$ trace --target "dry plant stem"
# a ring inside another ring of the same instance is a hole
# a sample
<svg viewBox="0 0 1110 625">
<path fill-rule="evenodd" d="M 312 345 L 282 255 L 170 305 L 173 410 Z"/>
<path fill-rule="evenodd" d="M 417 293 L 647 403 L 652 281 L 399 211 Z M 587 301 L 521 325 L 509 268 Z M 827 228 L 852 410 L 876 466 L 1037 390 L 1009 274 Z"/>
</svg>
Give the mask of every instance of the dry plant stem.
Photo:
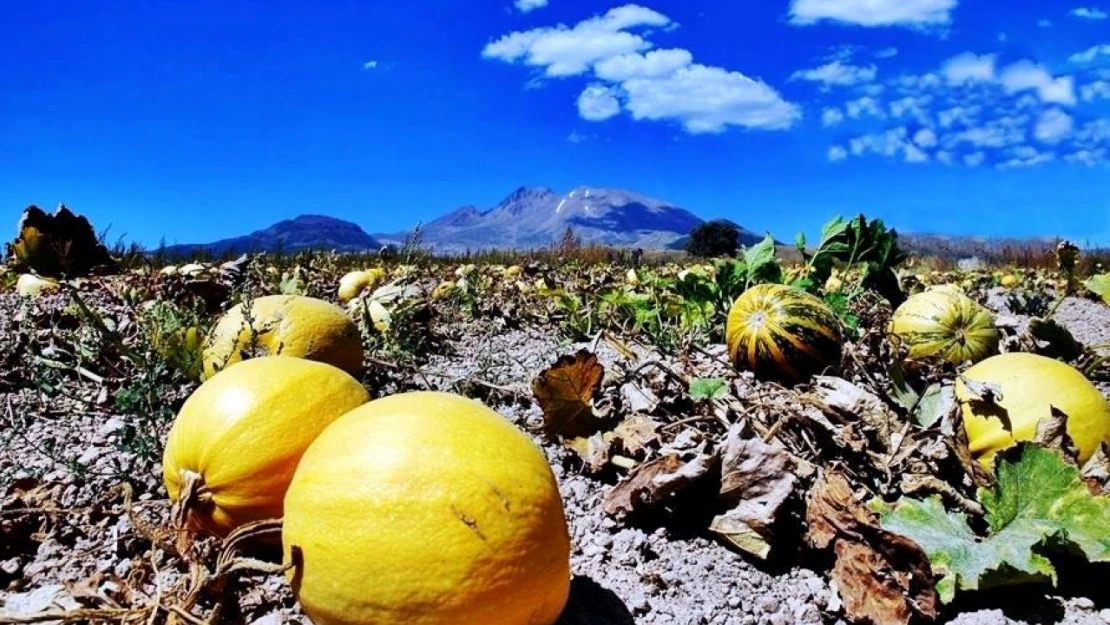
<svg viewBox="0 0 1110 625">
<path fill-rule="evenodd" d="M 173 529 L 178 532 L 176 544 L 179 553 L 186 559 L 193 542 L 191 523 L 194 512 L 198 507 L 210 505 L 212 501 L 212 496 L 205 486 L 203 476 L 191 471 L 185 471 L 183 484 L 178 503 L 174 509 L 172 517 Z"/>
<path fill-rule="evenodd" d="M 130 618 L 139 617 L 145 613 L 145 609 L 139 608 L 120 608 L 118 609 L 80 609 L 68 611 L 64 610 L 48 610 L 33 615 L 23 616 L 0 616 L 0 625 L 11 625 L 53 622 L 72 623 L 87 623 L 95 621 L 109 621 L 126 622 Z"/>
</svg>

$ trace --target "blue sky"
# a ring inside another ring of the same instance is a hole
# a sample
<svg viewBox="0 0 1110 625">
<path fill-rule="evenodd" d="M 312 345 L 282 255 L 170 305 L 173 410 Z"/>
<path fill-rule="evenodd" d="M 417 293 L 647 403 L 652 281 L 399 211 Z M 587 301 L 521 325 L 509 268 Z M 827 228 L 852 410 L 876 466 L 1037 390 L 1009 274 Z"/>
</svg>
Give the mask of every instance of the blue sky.
<svg viewBox="0 0 1110 625">
<path fill-rule="evenodd" d="M 240 234 L 298 214 L 322 213 L 355 221 L 371 232 L 400 230 L 464 204 L 491 206 L 519 185 L 545 185 L 564 192 L 578 185 L 623 187 L 672 202 L 705 217 L 723 216 L 787 240 L 838 213 L 878 216 L 904 230 L 1004 236 L 1060 235 L 1110 245 L 1110 0 L 1013 1 L 959 0 L 643 0 L 636 4 L 587 0 L 239 1 L 49 1 L 6 4 L 0 28 L 0 203 L 15 221 L 23 205 L 64 202 L 120 235 L 146 243 L 203 241 Z"/>
</svg>

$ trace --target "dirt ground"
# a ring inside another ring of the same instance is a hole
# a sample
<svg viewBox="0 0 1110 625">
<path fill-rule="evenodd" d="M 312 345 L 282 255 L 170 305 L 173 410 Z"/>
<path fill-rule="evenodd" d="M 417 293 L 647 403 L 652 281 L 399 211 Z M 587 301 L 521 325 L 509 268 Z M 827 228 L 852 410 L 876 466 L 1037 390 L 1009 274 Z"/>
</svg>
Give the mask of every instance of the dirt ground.
<svg viewBox="0 0 1110 625">
<path fill-rule="evenodd" d="M 8 388 L 0 400 L 0 496 L 14 485 L 33 490 L 36 504 L 47 512 L 20 520 L 0 507 L 0 522 L 10 523 L 7 536 L 20 539 L 0 548 L 0 623 L 50 607 L 77 608 L 84 593 L 112 597 L 132 571 L 156 571 L 138 578 L 139 589 L 153 598 L 183 575 L 162 551 L 153 547 L 125 510 L 119 475 L 126 474 L 132 484 L 136 517 L 156 526 L 167 522 L 169 508 L 157 463 L 133 439 L 133 418 L 118 414 L 109 398 L 97 395 L 94 384 L 84 384 L 43 404 L 38 389 Z M 747 559 L 704 533 L 681 527 L 624 525 L 604 514 L 599 503 L 612 484 L 583 475 L 563 448 L 537 436 L 560 481 L 574 544 L 572 597 L 560 625 L 655 625 L 670 624 L 769 625 L 839 623 L 837 594 L 813 563 L 798 559 L 766 564 Z M 557 357 L 584 346 L 560 342 L 553 334 L 537 330 L 487 328 L 457 333 L 442 354 L 421 367 L 418 385 L 456 391 L 477 380 L 499 388 L 486 399 L 507 418 L 534 433 L 542 417 L 528 390 L 532 379 Z M 963 625 L 1015 623 L 1110 624 L 1110 594 L 1093 597 L 1053 596 L 1032 602 L 1010 599 L 1007 613 L 986 605 L 963 604 L 945 620 Z M 246 578 L 238 590 L 240 619 L 250 624 L 305 623 L 281 575 Z M 1062 306 L 1056 318 L 1082 342 L 1093 345 L 1110 341 L 1110 307 L 1073 299 Z M 10 295 L 0 295 L 0 327 L 41 314 Z M 622 357 L 602 342 L 595 348 L 603 365 Z M 61 298 L 42 298 L 33 307 L 63 307 Z M 0 340 L 0 351 L 18 348 Z"/>
</svg>

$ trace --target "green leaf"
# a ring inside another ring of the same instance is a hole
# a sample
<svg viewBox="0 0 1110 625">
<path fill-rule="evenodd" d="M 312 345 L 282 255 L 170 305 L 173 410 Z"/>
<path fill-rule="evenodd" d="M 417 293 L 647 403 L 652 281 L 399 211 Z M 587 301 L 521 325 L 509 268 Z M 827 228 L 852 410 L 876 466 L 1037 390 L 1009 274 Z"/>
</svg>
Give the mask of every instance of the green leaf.
<svg viewBox="0 0 1110 625">
<path fill-rule="evenodd" d="M 796 248 L 804 255 L 806 251 L 806 237 L 803 232 L 799 232 L 796 236 L 795 241 Z"/>
<path fill-rule="evenodd" d="M 965 515 L 946 511 L 938 497 L 925 500 L 904 499 L 882 516 L 882 527 L 916 541 L 928 554 L 935 573 L 941 576 L 938 591 L 943 601 L 951 602 L 957 590 L 974 590 L 1041 579 L 1056 582 L 1056 570 L 1046 555 L 1051 548 L 1073 548 L 1093 562 L 1110 562 L 1110 497 L 1093 495 L 1082 480 L 1078 469 L 1066 461 L 1061 452 L 1026 443 L 1003 454 L 996 463 L 997 483 L 990 489 L 981 489 L 979 494 L 989 529 L 987 537 L 980 537 L 971 530 Z"/>
<path fill-rule="evenodd" d="M 744 261 L 748 269 L 749 276 L 755 276 L 763 274 L 766 270 L 768 266 L 775 263 L 775 240 L 769 233 L 761 242 L 746 249 L 744 253 Z"/>
<path fill-rule="evenodd" d="M 1110 305 L 1110 273 L 1105 273 L 1091 277 L 1085 284 L 1088 290 L 1102 298 L 1104 302 Z"/>
<path fill-rule="evenodd" d="M 689 391 L 691 398 L 697 401 L 720 399 L 727 395 L 728 391 L 728 386 L 726 380 L 719 378 L 699 378 L 691 381 L 689 387 Z"/>
<path fill-rule="evenodd" d="M 827 243 L 843 234 L 847 229 L 849 224 L 843 220 L 841 216 L 837 216 L 822 227 L 821 238 L 819 246 L 824 247 Z"/>
</svg>

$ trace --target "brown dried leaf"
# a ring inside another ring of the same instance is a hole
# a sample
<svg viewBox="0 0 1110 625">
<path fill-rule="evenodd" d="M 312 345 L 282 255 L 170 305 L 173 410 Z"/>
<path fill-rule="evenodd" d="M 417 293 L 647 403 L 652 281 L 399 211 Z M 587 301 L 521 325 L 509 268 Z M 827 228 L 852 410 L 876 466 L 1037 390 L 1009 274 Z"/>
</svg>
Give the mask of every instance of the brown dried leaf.
<svg viewBox="0 0 1110 625">
<path fill-rule="evenodd" d="M 689 460 L 685 460 L 678 454 L 669 454 L 640 465 L 633 470 L 607 494 L 603 503 L 603 508 L 606 513 L 614 516 L 628 514 L 658 502 L 708 474 L 713 468 L 717 460 L 715 456 L 700 454 Z"/>
<path fill-rule="evenodd" d="M 1074 463 L 1078 464 L 1079 451 L 1074 442 L 1067 431 L 1068 415 L 1054 406 L 1050 406 L 1051 414 L 1049 418 L 1043 418 L 1037 423 L 1034 442 L 1044 446 L 1060 450 Z"/>
<path fill-rule="evenodd" d="M 828 417 L 843 423 L 863 422 L 876 432 L 878 440 L 885 449 L 889 447 L 891 428 L 900 421 L 896 414 L 877 396 L 841 378 L 832 376 L 818 376 L 814 381 L 810 397 Z"/>
<path fill-rule="evenodd" d="M 844 604 L 846 616 L 852 621 L 877 625 L 905 625 L 918 618 L 933 620 L 937 614 L 937 598 L 932 571 L 927 556 L 917 544 L 907 538 L 882 530 L 875 515 L 857 500 L 846 478 L 841 473 L 827 473 L 813 486 L 807 511 L 808 542 L 815 547 L 824 549 L 832 545 L 837 557 L 832 573 Z"/>
<path fill-rule="evenodd" d="M 1110 494 L 1110 446 L 1106 443 L 1102 443 L 1081 470 L 1082 476 L 1096 493 Z"/>
<path fill-rule="evenodd" d="M 560 436 L 568 438 L 589 436 L 600 430 L 601 423 L 594 411 L 594 399 L 604 376 L 604 370 L 593 353 L 582 349 L 578 354 L 561 356 L 553 366 L 541 373 L 533 382 L 533 393 L 544 414 L 544 430 L 550 436 Z"/>
<path fill-rule="evenodd" d="M 589 437 L 579 437 L 567 440 L 565 446 L 575 452 L 583 461 L 588 473 L 598 473 L 607 466 L 613 454 L 613 435 L 609 433 L 599 433 Z"/>
<path fill-rule="evenodd" d="M 641 456 L 649 447 L 659 443 L 658 429 L 660 424 L 654 420 L 648 417 L 636 415 L 629 418 L 622 422 L 615 428 L 613 435 L 619 440 L 624 451 L 632 456 Z"/>
<path fill-rule="evenodd" d="M 742 439 L 740 428 L 734 427 L 729 434 L 722 460 L 722 484 L 719 500 L 732 510 L 713 519 L 710 529 L 741 550 L 765 559 L 771 550 L 772 530 L 779 510 L 792 493 L 796 482 L 792 457 L 780 447 L 764 443 L 760 438 Z"/>
</svg>

